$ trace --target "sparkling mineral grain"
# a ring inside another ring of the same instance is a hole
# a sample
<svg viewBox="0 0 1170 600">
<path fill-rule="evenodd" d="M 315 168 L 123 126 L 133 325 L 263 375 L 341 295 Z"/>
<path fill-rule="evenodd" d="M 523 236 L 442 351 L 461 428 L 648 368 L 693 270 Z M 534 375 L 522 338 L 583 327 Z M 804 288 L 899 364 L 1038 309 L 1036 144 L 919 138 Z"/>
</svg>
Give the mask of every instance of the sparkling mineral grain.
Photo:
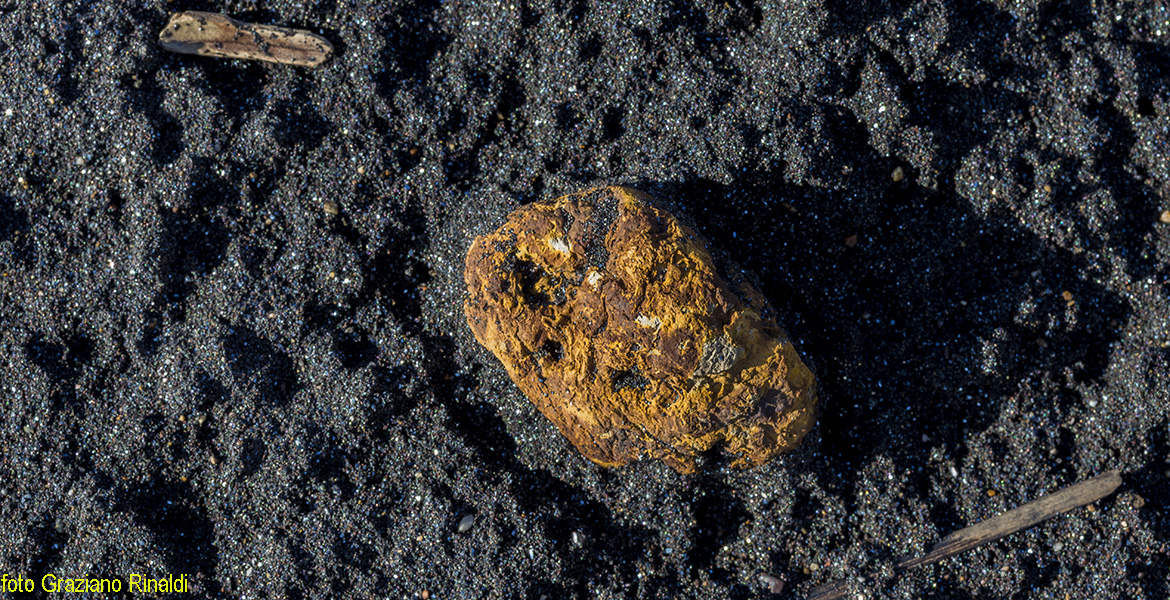
<svg viewBox="0 0 1170 600">
<path fill-rule="evenodd" d="M 815 380 L 774 318 L 766 300 L 736 271 L 719 274 L 702 238 L 642 193 L 626 187 L 605 187 L 528 205 L 513 212 L 496 232 L 477 238 L 467 256 L 465 277 L 469 293 L 464 310 L 477 340 L 497 356 L 520 389 L 586 457 L 604 466 L 618 466 L 643 457 L 659 458 L 682 474 L 695 471 L 695 455 L 720 445 L 738 468 L 758 465 L 797 445 L 815 419 Z"/>
</svg>

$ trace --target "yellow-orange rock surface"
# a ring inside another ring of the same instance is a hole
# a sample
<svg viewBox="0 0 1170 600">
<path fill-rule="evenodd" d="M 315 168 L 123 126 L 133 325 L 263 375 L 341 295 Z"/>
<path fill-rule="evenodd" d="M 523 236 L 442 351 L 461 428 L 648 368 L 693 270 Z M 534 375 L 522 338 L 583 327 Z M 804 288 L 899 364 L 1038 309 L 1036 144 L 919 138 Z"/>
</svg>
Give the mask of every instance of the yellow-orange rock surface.
<svg viewBox="0 0 1170 600">
<path fill-rule="evenodd" d="M 498 357 L 515 383 L 584 455 L 600 465 L 617 466 L 642 457 L 658 458 L 681 473 L 694 472 L 696 455 L 720 443 L 737 467 L 756 466 L 797 445 L 815 419 L 815 379 L 774 319 L 765 299 L 737 273 L 719 274 L 700 237 L 638 190 L 609 186 L 529 205 L 514 211 L 496 232 L 477 238 L 467 256 L 465 277 L 469 294 L 464 310 L 476 339 Z"/>
</svg>

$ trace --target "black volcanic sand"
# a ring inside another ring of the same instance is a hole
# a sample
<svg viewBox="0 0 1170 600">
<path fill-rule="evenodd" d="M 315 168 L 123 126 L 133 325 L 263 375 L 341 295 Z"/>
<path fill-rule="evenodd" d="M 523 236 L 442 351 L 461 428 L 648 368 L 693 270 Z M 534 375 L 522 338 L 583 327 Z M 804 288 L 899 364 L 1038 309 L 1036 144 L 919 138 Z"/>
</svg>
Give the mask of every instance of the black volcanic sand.
<svg viewBox="0 0 1170 600">
<path fill-rule="evenodd" d="M 5 414 L 0 421 L 0 569 L 14 578 L 187 574 L 196 598 L 418 597 L 443 598 L 758 598 L 761 571 L 785 579 L 784 599 L 846 575 L 876 598 L 1166 598 L 1170 593 L 1170 225 L 1158 221 L 1170 204 L 1170 15 L 1156 3 L 1029 2 L 807 3 L 393 2 L 373 8 L 345 3 L 150 2 L 147 9 L 106 2 L 9 2 L 0 8 L 0 375 Z M 756 470 L 733 471 L 714 453 L 696 476 L 679 476 L 657 461 L 604 470 L 581 458 L 474 341 L 462 315 L 464 254 L 475 235 L 491 230 L 519 205 L 601 184 L 631 184 L 660 198 L 756 278 L 820 378 L 823 418 L 799 451 Z M 339 55 L 317 71 L 172 54 L 155 45 L 169 10 L 213 10 L 254 22 L 309 28 L 332 40 Z M 1110 468 L 1122 469 L 1125 484 L 1109 499 L 943 563 L 894 576 L 893 560 L 923 551 L 948 532 Z"/>
</svg>

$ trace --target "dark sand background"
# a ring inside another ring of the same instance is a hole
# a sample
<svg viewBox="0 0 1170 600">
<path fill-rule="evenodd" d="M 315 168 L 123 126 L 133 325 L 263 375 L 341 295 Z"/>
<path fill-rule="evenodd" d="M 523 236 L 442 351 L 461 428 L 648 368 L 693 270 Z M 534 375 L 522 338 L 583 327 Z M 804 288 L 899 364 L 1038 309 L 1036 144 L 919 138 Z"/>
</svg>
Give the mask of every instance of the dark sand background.
<svg viewBox="0 0 1170 600">
<path fill-rule="evenodd" d="M 133 9 L 113 0 L 0 3 L 0 395 L 0 568 L 11 576 L 120 577 L 187 573 L 196 598 L 430 597 L 435 598 L 749 598 L 765 596 L 756 574 L 781 576 L 789 599 L 833 578 L 876 572 L 864 585 L 873 598 L 1167 598 L 1170 593 L 1170 431 L 1170 225 L 1158 223 L 1170 201 L 1170 10 L 1165 2 L 686 2 L 268 2 L 151 2 Z M 819 377 L 824 417 L 800 451 L 754 471 L 729 471 L 712 455 L 699 475 L 683 477 L 654 461 L 603 470 L 581 458 L 511 384 L 500 365 L 474 342 L 461 314 L 463 256 L 471 241 L 525 203 L 611 182 L 634 185 L 661 198 L 757 278 Z M 318 71 L 177 55 L 155 45 L 170 10 L 216 10 L 249 21 L 314 29 L 334 42 L 339 55 Z M 892 577 L 891 561 L 923 550 L 951 531 L 1112 467 L 1124 471 L 1117 495 L 956 559 Z"/>
</svg>

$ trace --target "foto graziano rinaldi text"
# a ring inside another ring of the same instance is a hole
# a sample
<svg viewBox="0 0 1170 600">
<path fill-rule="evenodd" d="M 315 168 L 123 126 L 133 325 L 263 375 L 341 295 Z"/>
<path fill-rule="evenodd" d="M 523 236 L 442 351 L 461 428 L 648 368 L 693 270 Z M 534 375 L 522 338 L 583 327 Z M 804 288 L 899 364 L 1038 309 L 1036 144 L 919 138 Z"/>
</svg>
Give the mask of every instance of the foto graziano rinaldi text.
<svg viewBox="0 0 1170 600">
<path fill-rule="evenodd" d="M 64 577 L 49 572 L 38 579 L 21 575 L 14 577 L 7 574 L 0 575 L 0 591 L 12 593 L 20 592 L 107 593 L 116 593 L 120 592 L 157 594 L 162 593 L 181 593 L 190 591 L 189 581 L 186 574 L 151 577 L 141 574 L 133 574 L 123 577 Z"/>
</svg>

